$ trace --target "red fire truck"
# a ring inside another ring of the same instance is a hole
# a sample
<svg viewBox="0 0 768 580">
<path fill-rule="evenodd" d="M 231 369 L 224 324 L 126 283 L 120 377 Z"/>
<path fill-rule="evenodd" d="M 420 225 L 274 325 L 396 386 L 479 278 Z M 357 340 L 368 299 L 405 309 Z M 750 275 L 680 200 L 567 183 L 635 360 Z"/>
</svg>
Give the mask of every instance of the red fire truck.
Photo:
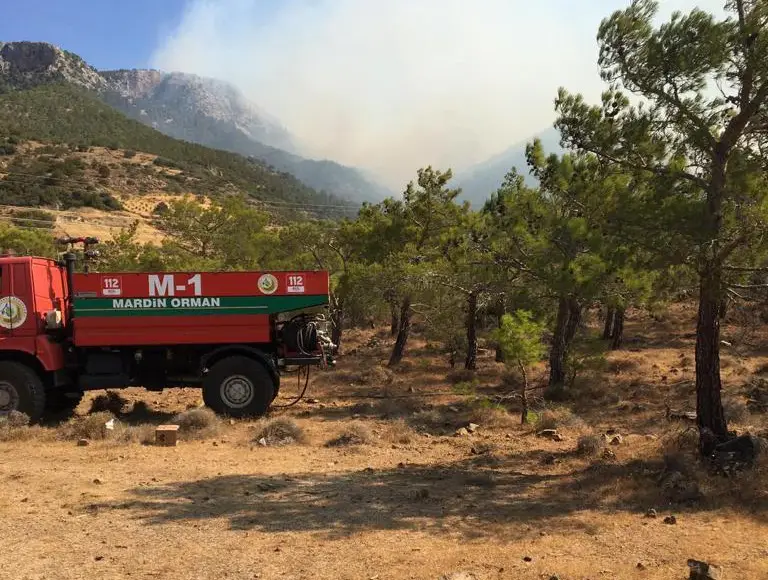
<svg viewBox="0 0 768 580">
<path fill-rule="evenodd" d="M 310 365 L 333 364 L 333 349 L 324 324 L 329 301 L 329 275 L 322 271 L 105 273 L 76 272 L 75 244 L 84 243 L 86 257 L 94 255 L 95 238 L 70 238 L 59 240 L 71 246 L 59 261 L 35 257 L 0 256 L 0 415 L 17 409 L 38 421 L 47 410 L 76 406 L 85 391 L 139 386 L 152 391 L 173 387 L 201 387 L 204 403 L 215 411 L 233 417 L 257 416 L 266 412 L 278 393 L 282 371 L 308 369 Z"/>
</svg>

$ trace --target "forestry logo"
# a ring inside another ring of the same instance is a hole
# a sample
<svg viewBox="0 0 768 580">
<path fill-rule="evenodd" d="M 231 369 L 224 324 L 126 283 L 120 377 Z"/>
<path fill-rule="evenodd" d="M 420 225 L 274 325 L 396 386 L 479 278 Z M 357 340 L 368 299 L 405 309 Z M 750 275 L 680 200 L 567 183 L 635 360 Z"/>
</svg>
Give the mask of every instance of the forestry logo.
<svg viewBox="0 0 768 580">
<path fill-rule="evenodd" d="M 7 329 L 17 328 L 25 323 L 27 316 L 27 308 L 22 300 L 15 296 L 9 296 L 0 298 L 0 326 Z"/>
<path fill-rule="evenodd" d="M 257 284 L 260 291 L 265 294 L 272 294 L 277 291 L 278 286 L 278 282 L 276 278 L 271 274 L 263 274 L 258 280 Z"/>
</svg>

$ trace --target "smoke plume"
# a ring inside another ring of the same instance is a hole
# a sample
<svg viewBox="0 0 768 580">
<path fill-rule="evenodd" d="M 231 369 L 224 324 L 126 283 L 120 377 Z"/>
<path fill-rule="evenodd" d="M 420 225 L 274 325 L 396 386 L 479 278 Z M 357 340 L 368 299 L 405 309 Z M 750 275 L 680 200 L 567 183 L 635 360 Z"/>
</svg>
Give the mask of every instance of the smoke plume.
<svg viewBox="0 0 768 580">
<path fill-rule="evenodd" d="M 278 118 L 297 138 L 306 155 L 370 169 L 399 191 L 414 176 L 417 168 L 426 165 L 461 170 L 547 128 L 554 121 L 553 100 L 560 85 L 596 100 L 604 86 L 598 78 L 596 32 L 601 19 L 628 4 L 626 0 L 229 0 L 191 0 L 174 32 L 162 41 L 153 55 L 153 67 L 230 80 L 257 104 Z M 698 3 L 685 0 L 661 0 L 665 16 L 675 9 L 689 9 Z M 724 0 L 698 1 L 703 9 L 719 10 Z"/>
</svg>

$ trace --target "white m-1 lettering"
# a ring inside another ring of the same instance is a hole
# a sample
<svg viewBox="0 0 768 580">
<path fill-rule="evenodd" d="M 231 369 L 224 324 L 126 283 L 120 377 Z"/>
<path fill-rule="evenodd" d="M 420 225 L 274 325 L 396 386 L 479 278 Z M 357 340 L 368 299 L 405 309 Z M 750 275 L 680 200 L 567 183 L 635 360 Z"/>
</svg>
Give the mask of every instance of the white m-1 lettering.
<svg viewBox="0 0 768 580">
<path fill-rule="evenodd" d="M 149 296 L 174 296 L 175 290 L 174 279 L 173 275 L 164 275 L 161 282 L 160 276 L 151 274 L 148 276 L 149 284 Z"/>
</svg>

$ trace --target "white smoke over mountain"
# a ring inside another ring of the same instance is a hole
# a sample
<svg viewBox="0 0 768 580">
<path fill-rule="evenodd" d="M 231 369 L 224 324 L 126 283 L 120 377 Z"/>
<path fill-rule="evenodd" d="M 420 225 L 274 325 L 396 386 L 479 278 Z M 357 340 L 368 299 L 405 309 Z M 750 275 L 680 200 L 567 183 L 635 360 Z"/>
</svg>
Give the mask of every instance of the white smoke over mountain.
<svg viewBox="0 0 768 580">
<path fill-rule="evenodd" d="M 596 100 L 604 86 L 598 78 L 596 32 L 601 19 L 630 0 L 365 0 L 191 0 L 177 29 L 157 47 L 152 65 L 167 71 L 183 71 L 230 81 L 265 109 L 280 119 L 303 145 L 306 154 L 370 169 L 399 190 L 424 164 L 461 170 L 551 125 L 554 119 L 553 100 L 560 85 Z M 697 5 L 712 11 L 720 9 L 725 0 L 661 0 L 663 14 Z"/>
</svg>

